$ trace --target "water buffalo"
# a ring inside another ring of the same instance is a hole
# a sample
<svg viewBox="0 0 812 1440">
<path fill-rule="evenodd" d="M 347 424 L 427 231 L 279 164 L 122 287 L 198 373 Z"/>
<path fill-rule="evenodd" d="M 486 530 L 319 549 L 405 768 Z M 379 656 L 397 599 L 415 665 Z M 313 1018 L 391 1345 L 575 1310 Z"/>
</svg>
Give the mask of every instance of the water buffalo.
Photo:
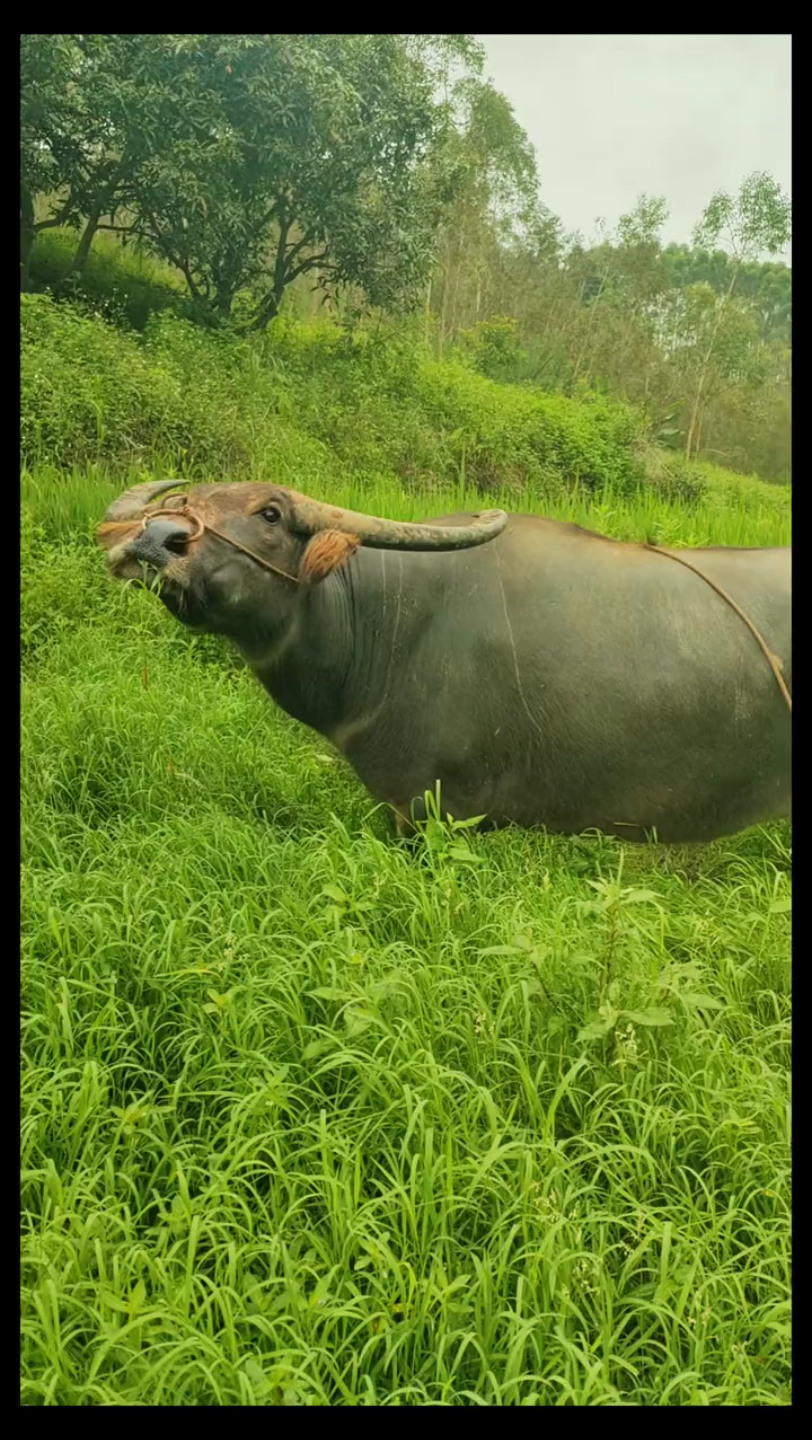
<svg viewBox="0 0 812 1440">
<path fill-rule="evenodd" d="M 136 486 L 113 504 L 98 532 L 114 576 L 151 584 L 171 613 L 192 629 L 229 636 L 272 698 L 288 713 L 332 740 L 374 796 L 393 807 L 405 825 L 413 805 L 439 780 L 445 813 L 572 833 L 594 828 L 628 838 L 704 842 L 790 813 L 791 714 L 781 687 L 791 684 L 791 568 L 788 548 L 710 548 L 683 552 L 743 610 L 776 658 L 774 671 L 744 619 L 695 572 L 642 545 L 611 540 L 570 524 L 526 514 L 448 514 L 424 526 L 402 524 L 325 505 L 268 483 L 210 484 L 165 498 L 178 481 Z"/>
</svg>

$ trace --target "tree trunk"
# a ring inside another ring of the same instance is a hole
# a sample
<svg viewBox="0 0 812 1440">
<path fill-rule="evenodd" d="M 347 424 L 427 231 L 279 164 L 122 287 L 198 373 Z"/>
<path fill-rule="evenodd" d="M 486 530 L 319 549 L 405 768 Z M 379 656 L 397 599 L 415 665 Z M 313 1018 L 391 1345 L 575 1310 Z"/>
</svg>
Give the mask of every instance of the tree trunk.
<svg viewBox="0 0 812 1440">
<path fill-rule="evenodd" d="M 451 257 L 452 249 L 452 240 L 449 234 L 446 246 L 446 254 L 443 272 L 443 293 L 438 336 L 438 359 L 442 358 L 443 348 L 446 332 L 450 286 Z"/>
<path fill-rule="evenodd" d="M 227 288 L 217 289 L 212 307 L 216 315 L 226 320 L 230 317 L 234 296 L 233 292 Z"/>
<path fill-rule="evenodd" d="M 265 329 L 278 312 L 286 286 L 295 276 L 296 271 L 288 272 L 287 241 L 292 222 L 283 214 L 279 216 L 279 234 L 274 265 L 272 289 L 266 293 L 261 302 L 251 328 L 258 331 Z M 295 246 L 291 254 L 297 250 Z"/>
<path fill-rule="evenodd" d="M 76 274 L 83 275 L 91 247 L 101 219 L 101 210 L 96 210 L 89 216 L 71 265 L 68 274 Z"/>
<path fill-rule="evenodd" d="M 701 448 L 703 427 L 708 416 L 704 412 L 700 414 L 694 439 L 694 454 L 697 458 Z"/>
<path fill-rule="evenodd" d="M 264 298 L 251 328 L 257 331 L 264 330 L 271 321 L 275 318 L 278 311 L 281 297 L 277 297 L 276 291 L 272 290 Z"/>
<path fill-rule="evenodd" d="M 452 335 L 457 335 L 459 327 L 457 322 L 458 316 L 458 297 L 461 273 L 463 262 L 464 242 L 462 233 L 460 233 L 457 250 L 457 261 L 454 273 L 454 284 L 452 298 L 450 322 L 450 330 Z"/>
<path fill-rule="evenodd" d="M 35 219 L 33 202 L 27 190 L 22 186 L 21 191 L 20 216 L 20 284 L 21 292 L 27 291 L 29 285 L 31 256 L 35 237 Z"/>
<path fill-rule="evenodd" d="M 710 339 L 701 367 L 686 444 L 686 460 L 690 461 L 692 449 L 699 448 L 695 438 L 700 421 L 703 392 L 718 333 L 725 309 L 732 295 L 742 263 L 739 258 L 734 269 L 730 284 L 724 298 L 718 306 Z"/>
<path fill-rule="evenodd" d="M 696 434 L 699 420 L 701 401 L 701 380 L 694 399 L 688 430 L 686 438 L 685 455 L 685 459 L 688 463 L 691 459 L 694 443 L 694 438 Z"/>
<path fill-rule="evenodd" d="M 34 230 L 21 216 L 20 227 L 20 293 L 28 291 L 30 280 L 30 270 L 31 258 L 35 236 Z"/>
<path fill-rule="evenodd" d="M 67 220 L 70 209 L 70 201 L 66 202 L 56 214 L 38 222 L 36 221 L 33 202 L 29 194 L 23 189 L 21 193 L 20 220 L 20 246 L 21 292 L 28 289 L 30 281 L 30 269 L 33 247 L 37 236 L 41 230 L 61 227 Z"/>
<path fill-rule="evenodd" d="M 581 343 L 575 365 L 573 377 L 573 384 L 577 383 L 585 356 L 587 346 L 592 339 L 592 333 L 595 319 L 609 274 L 609 270 L 607 266 L 601 277 L 597 294 L 592 303 L 586 326 L 586 330 Z"/>
</svg>

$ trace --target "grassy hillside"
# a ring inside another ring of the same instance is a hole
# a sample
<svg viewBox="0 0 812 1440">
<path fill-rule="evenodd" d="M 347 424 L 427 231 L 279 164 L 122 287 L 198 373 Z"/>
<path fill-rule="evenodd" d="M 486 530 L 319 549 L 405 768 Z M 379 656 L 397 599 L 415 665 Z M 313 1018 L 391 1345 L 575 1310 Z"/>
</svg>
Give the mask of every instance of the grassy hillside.
<svg viewBox="0 0 812 1440">
<path fill-rule="evenodd" d="M 91 532 L 111 494 L 143 473 L 273 477 L 313 493 L 407 517 L 485 498 L 567 517 L 620 536 L 698 543 L 788 543 L 788 493 L 711 469 L 663 480 L 630 411 L 501 387 L 452 362 L 439 366 L 401 336 L 346 340 L 326 326 L 280 325 L 264 342 L 208 335 L 164 314 L 137 336 L 38 295 L 23 302 L 22 755 L 22 1403 L 100 1405 L 480 1404 L 787 1405 L 790 1399 L 790 828 L 780 824 L 697 850 L 638 849 L 595 836 L 569 840 L 519 832 L 480 837 L 430 824 L 416 855 L 390 843 L 387 822 L 329 746 L 275 710 L 236 659 L 215 640 L 188 637 L 150 596 L 110 585 Z"/>
</svg>

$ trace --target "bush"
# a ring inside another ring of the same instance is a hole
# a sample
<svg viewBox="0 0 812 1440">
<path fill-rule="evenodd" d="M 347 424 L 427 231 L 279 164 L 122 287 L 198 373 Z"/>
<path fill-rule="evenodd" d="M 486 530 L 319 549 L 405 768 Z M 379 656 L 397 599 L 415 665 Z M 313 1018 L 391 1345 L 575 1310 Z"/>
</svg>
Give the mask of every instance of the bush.
<svg viewBox="0 0 812 1440">
<path fill-rule="evenodd" d="M 422 369 L 419 391 L 423 408 L 439 427 L 452 431 L 464 461 L 466 479 L 479 489 L 492 488 L 495 480 L 514 494 L 529 484 L 543 494 L 578 485 L 594 492 L 607 485 L 622 493 L 630 493 L 643 478 L 634 446 L 643 423 L 632 409 L 588 392 L 582 401 L 497 383 L 452 362 L 428 362 Z"/>
<path fill-rule="evenodd" d="M 467 357 L 475 370 L 489 378 L 502 381 L 512 379 L 519 363 L 527 358 L 519 343 L 517 320 L 507 317 L 494 317 L 479 323 L 470 330 L 462 332 L 460 337 L 462 354 Z"/>
<path fill-rule="evenodd" d="M 125 246 L 103 235 L 96 236 L 81 277 L 68 275 L 80 239 L 73 230 L 57 228 L 38 234 L 31 256 L 30 285 L 32 292 L 52 291 L 58 298 L 69 298 L 80 308 L 119 324 L 124 323 L 140 331 L 144 330 L 151 315 L 169 310 L 191 319 L 192 308 L 174 272 L 133 245 Z"/>
<path fill-rule="evenodd" d="M 99 468 L 99 474 L 129 483 L 141 472 L 238 479 L 264 477 L 317 494 L 400 490 L 429 500 L 433 494 L 484 495 L 531 506 L 576 490 L 597 501 L 605 491 L 630 497 L 642 486 L 666 500 L 695 505 L 708 491 L 707 467 L 690 466 L 648 444 L 641 414 L 590 389 L 573 398 L 494 381 L 456 358 L 432 360 L 407 324 L 390 322 L 377 329 L 348 332 L 327 321 L 303 323 L 279 317 L 263 336 L 204 330 L 166 310 L 150 316 L 142 333 L 118 327 L 70 302 L 39 294 L 21 296 L 22 352 L 22 457 L 29 470 Z"/>
<path fill-rule="evenodd" d="M 217 468 L 237 445 L 203 385 L 186 386 L 180 368 L 164 363 L 139 344 L 135 337 L 66 304 L 58 305 L 47 295 L 26 295 L 22 300 L 22 402 L 21 445 L 25 463 L 51 463 L 65 467 L 97 461 L 113 465 L 145 463 L 159 452 L 190 470 Z"/>
<path fill-rule="evenodd" d="M 641 463 L 647 484 L 666 499 L 690 507 L 696 505 L 708 495 L 708 481 L 698 466 L 687 461 L 679 455 L 648 446 L 641 443 Z"/>
</svg>

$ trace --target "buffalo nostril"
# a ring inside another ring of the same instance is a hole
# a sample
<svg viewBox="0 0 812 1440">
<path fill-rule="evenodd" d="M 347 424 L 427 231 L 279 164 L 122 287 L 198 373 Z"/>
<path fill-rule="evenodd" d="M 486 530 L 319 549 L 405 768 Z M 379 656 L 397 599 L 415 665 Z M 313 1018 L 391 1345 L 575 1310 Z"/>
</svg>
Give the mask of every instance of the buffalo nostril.
<svg viewBox="0 0 812 1440">
<path fill-rule="evenodd" d="M 167 555 L 181 555 L 192 536 L 192 531 L 186 526 L 173 520 L 157 518 L 148 523 L 130 548 L 130 553 L 136 557 L 155 562 L 166 559 Z"/>
</svg>

